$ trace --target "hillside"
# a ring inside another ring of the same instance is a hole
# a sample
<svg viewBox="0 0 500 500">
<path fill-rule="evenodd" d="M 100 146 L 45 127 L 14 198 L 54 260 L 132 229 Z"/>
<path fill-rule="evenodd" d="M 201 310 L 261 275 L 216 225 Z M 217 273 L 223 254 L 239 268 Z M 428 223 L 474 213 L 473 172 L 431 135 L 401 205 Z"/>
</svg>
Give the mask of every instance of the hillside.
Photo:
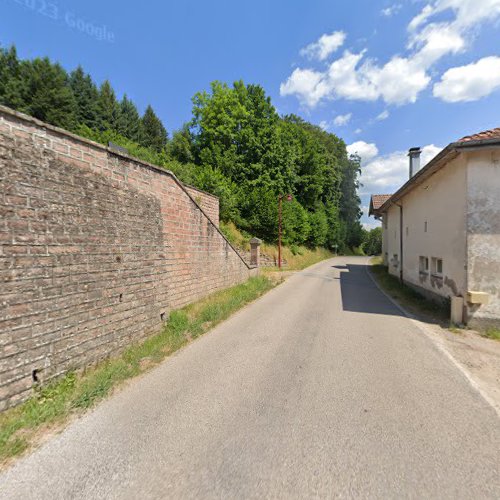
<svg viewBox="0 0 500 500">
<path fill-rule="evenodd" d="M 359 159 L 348 156 L 344 141 L 295 115 L 279 116 L 262 86 L 237 81 L 232 86 L 213 81 L 210 92 L 199 92 L 193 97 L 192 119 L 169 137 L 166 128 L 150 105 L 140 114 L 135 104 L 125 94 L 119 100 L 109 81 L 104 81 L 99 87 L 80 66 L 69 73 L 60 65 L 47 59 L 19 60 L 15 47 L 0 50 L 0 103 L 104 144 L 111 141 L 127 148 L 130 154 L 173 171 L 183 181 L 220 197 L 221 219 L 269 243 L 277 242 L 277 199 L 279 194 L 292 194 L 291 201 L 283 203 L 283 241 L 287 245 L 334 248 L 342 251 L 362 244 L 363 232 L 360 223 L 360 201 L 357 195 Z"/>
</svg>

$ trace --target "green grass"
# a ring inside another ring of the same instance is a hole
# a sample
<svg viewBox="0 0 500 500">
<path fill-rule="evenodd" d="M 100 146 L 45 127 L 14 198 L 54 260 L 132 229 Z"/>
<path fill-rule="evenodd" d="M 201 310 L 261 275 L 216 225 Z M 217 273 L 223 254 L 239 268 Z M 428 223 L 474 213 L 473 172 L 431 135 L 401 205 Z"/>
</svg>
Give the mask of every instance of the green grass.
<svg viewBox="0 0 500 500">
<path fill-rule="evenodd" d="M 499 328 L 489 327 L 491 328 L 487 328 L 483 333 L 482 331 L 482 335 L 488 338 L 495 340 L 500 340 L 500 328 Z"/>
<path fill-rule="evenodd" d="M 7 460 L 20 454 L 36 442 L 38 438 L 52 427 L 58 428 L 67 421 L 70 416 L 93 406 L 105 397 L 122 382 L 143 372 L 158 363 L 194 338 L 202 334 L 228 317 L 237 310 L 260 296 L 273 287 L 273 282 L 264 276 L 252 277 L 244 283 L 216 293 L 184 308 L 170 313 L 169 320 L 161 332 L 140 343 L 132 345 L 119 356 L 101 363 L 80 373 L 70 372 L 60 379 L 46 386 L 37 389 L 34 396 L 19 406 L 8 410 L 0 414 L 0 464 L 5 464 Z"/>
<path fill-rule="evenodd" d="M 410 287 L 401 283 L 398 278 L 388 273 L 387 267 L 382 265 L 382 261 L 381 257 L 373 257 L 370 262 L 371 264 L 370 271 L 378 283 L 385 292 L 412 313 L 427 316 L 441 323 L 449 322 L 449 312 L 444 304 L 438 304 L 426 298 Z"/>
<path fill-rule="evenodd" d="M 333 253 L 325 248 L 320 247 L 313 249 L 303 246 L 293 245 L 289 247 L 287 246 L 282 246 L 282 257 L 287 265 L 282 267 L 283 271 L 301 270 L 323 260 L 333 257 Z M 237 228 L 232 222 L 228 223 L 220 222 L 220 229 L 232 245 L 238 248 L 248 251 L 250 248 L 249 242 L 251 236 Z M 277 262 L 278 256 L 278 249 L 277 245 L 262 243 L 260 250 L 261 254 L 274 258 Z M 273 271 L 277 271 L 277 268 L 265 268 Z"/>
<path fill-rule="evenodd" d="M 311 249 L 304 247 L 296 247 L 292 248 L 286 247 L 282 247 L 282 257 L 286 262 L 286 266 L 281 267 L 283 271 L 288 271 L 301 270 L 326 259 L 334 257 L 334 254 L 325 248 L 319 247 L 315 249 Z M 274 257 L 277 259 L 278 252 L 277 248 L 270 245 L 262 245 L 261 252 Z M 275 271 L 279 268 L 268 268 Z"/>
</svg>

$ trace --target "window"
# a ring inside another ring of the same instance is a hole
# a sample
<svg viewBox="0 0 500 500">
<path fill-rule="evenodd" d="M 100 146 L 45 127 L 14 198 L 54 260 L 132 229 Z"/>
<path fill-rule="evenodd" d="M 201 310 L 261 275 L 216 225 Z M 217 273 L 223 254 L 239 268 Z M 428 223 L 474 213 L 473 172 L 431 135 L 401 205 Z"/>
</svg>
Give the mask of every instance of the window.
<svg viewBox="0 0 500 500">
<path fill-rule="evenodd" d="M 424 256 L 420 256 L 419 259 L 419 272 L 423 274 L 427 274 L 429 270 L 429 261 L 428 257 Z"/>
<path fill-rule="evenodd" d="M 410 227 L 406 226 L 406 237 L 410 236 L 409 235 L 409 228 Z"/>
<path fill-rule="evenodd" d="M 427 221 L 425 221 L 424 224 L 424 232 L 427 232 L 428 226 Z"/>
<path fill-rule="evenodd" d="M 393 254 L 392 263 L 394 265 L 392 266 L 397 268 L 399 264 L 398 259 L 398 254 Z"/>
<path fill-rule="evenodd" d="M 441 277 L 443 273 L 443 261 L 442 259 L 433 257 L 432 260 L 432 274 L 435 276 Z"/>
</svg>

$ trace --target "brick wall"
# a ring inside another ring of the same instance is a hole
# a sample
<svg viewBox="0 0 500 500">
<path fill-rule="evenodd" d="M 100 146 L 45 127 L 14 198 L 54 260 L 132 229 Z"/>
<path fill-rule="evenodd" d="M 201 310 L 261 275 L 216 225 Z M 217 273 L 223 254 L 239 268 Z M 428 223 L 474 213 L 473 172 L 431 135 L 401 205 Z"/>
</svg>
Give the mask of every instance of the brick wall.
<svg viewBox="0 0 500 500">
<path fill-rule="evenodd" d="M 218 230 L 218 201 L 209 195 L 184 186 L 170 173 L 0 106 L 0 410 L 21 401 L 30 395 L 33 384 L 33 371 L 43 383 L 74 368 L 80 368 L 120 351 L 127 345 L 159 330 L 170 311 L 218 290 L 245 280 L 254 273 Z"/>
<path fill-rule="evenodd" d="M 219 199 L 215 196 L 208 193 L 202 191 L 192 186 L 184 185 L 185 189 L 201 208 L 214 224 L 218 227 L 219 225 Z"/>
</svg>

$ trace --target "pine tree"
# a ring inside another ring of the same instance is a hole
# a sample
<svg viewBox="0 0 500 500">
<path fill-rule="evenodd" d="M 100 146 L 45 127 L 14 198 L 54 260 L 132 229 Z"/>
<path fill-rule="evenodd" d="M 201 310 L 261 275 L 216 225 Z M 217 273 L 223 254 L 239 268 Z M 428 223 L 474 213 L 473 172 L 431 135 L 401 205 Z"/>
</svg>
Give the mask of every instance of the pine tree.
<svg viewBox="0 0 500 500">
<path fill-rule="evenodd" d="M 92 129 L 98 128 L 98 104 L 99 92 L 96 86 L 93 82 L 90 76 L 85 74 L 81 66 L 78 66 L 70 75 L 70 85 L 76 100 L 77 107 L 76 114 L 78 123 L 83 124 Z"/>
<path fill-rule="evenodd" d="M 120 107 L 115 95 L 115 93 L 109 81 L 107 80 L 103 82 L 100 88 L 97 107 L 98 113 L 98 125 L 101 130 L 110 130 L 108 129 L 117 130 L 120 112 Z"/>
<path fill-rule="evenodd" d="M 143 135 L 142 140 L 142 145 L 146 147 L 150 147 L 156 151 L 161 151 L 166 147 L 168 138 L 167 132 L 160 119 L 156 115 L 149 104 L 142 118 L 142 131 Z"/>
<path fill-rule="evenodd" d="M 0 104 L 2 104 L 21 111 L 25 111 L 26 82 L 21 77 L 23 63 L 18 60 L 16 48 L 13 46 L 9 49 L 0 49 Z"/>
<path fill-rule="evenodd" d="M 26 62 L 21 71 L 21 78 L 27 82 L 27 92 L 24 105 L 26 112 L 41 120 L 69 130 L 74 130 L 77 124 L 76 111 L 77 107 L 74 95 L 69 83 L 69 79 L 65 70 L 58 64 L 52 64 L 48 58 L 39 59 L 37 58 L 30 63 Z"/>
<path fill-rule="evenodd" d="M 142 135 L 142 125 L 140 116 L 136 106 L 125 94 L 120 104 L 120 113 L 117 124 L 117 131 L 122 135 L 132 140 L 132 141 L 140 143 Z"/>
</svg>

